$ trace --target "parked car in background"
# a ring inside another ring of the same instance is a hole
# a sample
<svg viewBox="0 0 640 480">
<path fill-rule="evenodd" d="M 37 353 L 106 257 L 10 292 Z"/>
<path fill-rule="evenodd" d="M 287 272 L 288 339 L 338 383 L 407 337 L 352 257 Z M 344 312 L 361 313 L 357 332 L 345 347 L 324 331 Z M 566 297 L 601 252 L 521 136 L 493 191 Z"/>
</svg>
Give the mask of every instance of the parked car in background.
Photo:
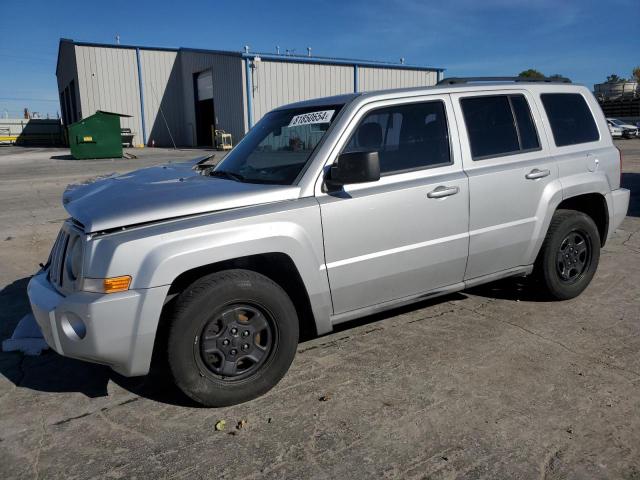
<svg viewBox="0 0 640 480">
<path fill-rule="evenodd" d="M 614 118 L 607 118 L 607 121 L 614 126 L 622 129 L 622 138 L 633 138 L 638 137 L 638 133 L 639 131 L 638 127 L 618 119 Z"/>
<path fill-rule="evenodd" d="M 28 293 L 33 312 L 49 345 L 62 355 L 108 365 L 125 376 L 148 374 L 152 357 L 167 359 L 175 384 L 196 401 L 212 407 L 244 402 L 267 392 L 286 374 L 302 337 L 330 333 L 336 324 L 508 277 L 534 275 L 550 299 L 564 300 L 576 297 L 590 284 L 598 265 L 601 248 L 626 216 L 631 192 L 620 185 L 621 161 L 598 103 L 587 87 L 549 79 L 534 81 L 504 78 L 488 83 L 487 79 L 444 79 L 437 86 L 350 94 L 282 106 L 265 115 L 218 165 L 207 168 L 198 161 L 157 166 L 83 185 L 64 193 L 63 205 L 71 217 L 64 222 L 49 259 L 29 282 Z"/>
<path fill-rule="evenodd" d="M 608 127 L 612 137 L 615 138 L 622 138 L 623 136 L 623 128 L 618 126 L 614 124 L 611 120 L 607 119 L 607 121 Z"/>
</svg>

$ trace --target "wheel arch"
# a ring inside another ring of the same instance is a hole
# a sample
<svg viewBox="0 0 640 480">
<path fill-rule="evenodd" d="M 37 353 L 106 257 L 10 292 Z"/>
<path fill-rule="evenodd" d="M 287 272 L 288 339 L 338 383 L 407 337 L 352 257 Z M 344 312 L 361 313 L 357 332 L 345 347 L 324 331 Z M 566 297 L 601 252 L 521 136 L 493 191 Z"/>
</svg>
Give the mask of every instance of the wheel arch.
<svg viewBox="0 0 640 480">
<path fill-rule="evenodd" d="M 171 284 L 159 322 L 154 343 L 154 362 L 162 361 L 161 356 L 165 350 L 173 306 L 180 293 L 194 282 L 206 275 L 232 269 L 240 269 L 252 271 L 264 275 L 283 288 L 295 306 L 298 317 L 301 341 L 312 338 L 326 332 L 320 329 L 312 307 L 310 297 L 301 275 L 292 258 L 284 252 L 270 252 L 244 256 L 225 260 L 189 269 L 179 274 Z"/>
<path fill-rule="evenodd" d="M 579 211 L 589 216 L 593 220 L 597 227 L 600 237 L 602 247 L 606 244 L 607 234 L 609 227 L 609 212 L 606 199 L 602 194 L 594 192 L 576 195 L 562 200 L 555 210 L 563 209 Z"/>
<path fill-rule="evenodd" d="M 537 213 L 538 223 L 529 249 L 526 256 L 527 262 L 532 265 L 536 261 L 554 215 L 560 209 L 569 209 L 581 212 L 593 219 L 596 224 L 601 240 L 601 247 L 605 244 L 607 238 L 609 226 L 609 220 L 611 213 L 611 206 L 603 192 L 604 186 L 599 182 L 587 185 L 583 183 L 578 184 L 580 190 L 571 184 L 569 188 L 561 183 L 555 182 L 549 185 L 539 204 Z"/>
</svg>

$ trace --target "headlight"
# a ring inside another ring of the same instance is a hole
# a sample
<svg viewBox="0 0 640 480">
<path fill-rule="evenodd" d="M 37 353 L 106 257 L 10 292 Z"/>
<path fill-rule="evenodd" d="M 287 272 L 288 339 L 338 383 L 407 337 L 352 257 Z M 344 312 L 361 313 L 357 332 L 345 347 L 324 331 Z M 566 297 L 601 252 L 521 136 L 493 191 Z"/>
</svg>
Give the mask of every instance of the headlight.
<svg viewBox="0 0 640 480">
<path fill-rule="evenodd" d="M 80 277 L 82 272 L 83 253 L 83 244 L 80 236 L 75 237 L 66 257 L 66 267 L 68 276 L 72 281 L 76 281 Z"/>
</svg>

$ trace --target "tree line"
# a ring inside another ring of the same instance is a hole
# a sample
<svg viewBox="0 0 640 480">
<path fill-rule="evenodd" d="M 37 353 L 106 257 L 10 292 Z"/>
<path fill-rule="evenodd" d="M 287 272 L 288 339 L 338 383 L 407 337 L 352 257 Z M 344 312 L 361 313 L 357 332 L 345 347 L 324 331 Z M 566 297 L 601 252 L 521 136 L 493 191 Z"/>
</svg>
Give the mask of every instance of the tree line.
<svg viewBox="0 0 640 480">
<path fill-rule="evenodd" d="M 632 82 L 640 82 L 640 66 L 636 66 L 632 71 L 631 75 L 628 79 L 614 74 L 607 76 L 606 83 L 619 83 L 631 81 Z M 535 69 L 528 69 L 519 73 L 518 77 L 527 78 L 545 78 L 546 76 L 541 72 Z M 555 73 L 557 74 L 550 75 L 548 78 L 554 79 L 558 79 L 563 78 L 563 75 Z"/>
</svg>

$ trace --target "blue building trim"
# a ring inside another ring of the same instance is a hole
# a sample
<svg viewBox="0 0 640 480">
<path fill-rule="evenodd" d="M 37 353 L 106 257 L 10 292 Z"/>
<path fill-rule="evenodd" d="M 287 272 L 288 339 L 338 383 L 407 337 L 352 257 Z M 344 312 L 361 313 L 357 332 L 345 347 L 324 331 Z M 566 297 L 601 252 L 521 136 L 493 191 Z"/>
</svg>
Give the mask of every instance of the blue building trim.
<svg viewBox="0 0 640 480">
<path fill-rule="evenodd" d="M 335 65 L 340 65 L 366 67 L 425 71 L 440 72 L 444 72 L 444 68 L 424 66 L 378 61 L 373 61 L 354 59 L 313 56 L 301 56 L 261 53 L 256 52 L 254 53 L 239 53 L 244 58 L 253 59 L 257 57 L 263 60 L 296 63 L 309 63 Z"/>
<path fill-rule="evenodd" d="M 354 65 L 354 93 L 357 93 L 358 91 L 359 77 L 358 64 Z"/>
<path fill-rule="evenodd" d="M 75 41 L 71 39 L 60 38 L 60 43 L 67 42 L 80 46 L 89 46 L 107 48 L 128 49 L 162 51 L 188 52 L 207 53 L 239 57 L 252 60 L 256 57 L 266 60 L 296 63 L 314 63 L 319 64 L 342 65 L 366 67 L 383 68 L 443 72 L 447 69 L 437 67 L 413 65 L 400 63 L 356 59 L 315 56 L 289 55 L 255 52 L 247 53 L 243 52 L 209 49 L 188 48 L 184 47 L 177 48 L 165 47 L 155 47 L 139 45 L 117 44 L 113 44 Z"/>
<path fill-rule="evenodd" d="M 246 84 L 247 106 L 247 119 L 248 129 L 251 129 L 253 126 L 253 90 L 251 72 L 251 63 L 252 59 L 248 58 L 245 58 L 245 78 Z"/>
<path fill-rule="evenodd" d="M 140 49 L 136 47 L 136 56 L 138 76 L 139 87 L 140 97 L 140 109 L 141 115 L 142 131 L 143 145 L 146 146 L 147 144 L 146 129 L 145 119 L 144 94 L 142 74 L 140 55 Z"/>
</svg>

